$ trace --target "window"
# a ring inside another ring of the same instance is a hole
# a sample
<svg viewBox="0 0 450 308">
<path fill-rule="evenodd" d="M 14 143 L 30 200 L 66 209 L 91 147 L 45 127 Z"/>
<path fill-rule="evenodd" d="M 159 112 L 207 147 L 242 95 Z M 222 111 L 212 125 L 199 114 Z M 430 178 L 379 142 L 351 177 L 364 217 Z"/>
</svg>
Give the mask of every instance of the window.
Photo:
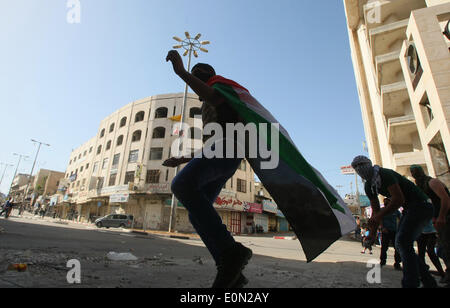
<svg viewBox="0 0 450 308">
<path fill-rule="evenodd" d="M 100 146 L 102 145 L 98 146 L 97 153 L 98 156 L 101 152 L 102 146 Z"/>
<path fill-rule="evenodd" d="M 109 158 L 106 158 L 103 160 L 102 169 L 106 169 L 108 166 Z"/>
<path fill-rule="evenodd" d="M 153 132 L 152 138 L 155 139 L 161 139 L 165 138 L 165 133 L 166 129 L 163 127 L 158 127 L 154 129 Z"/>
<path fill-rule="evenodd" d="M 164 107 L 163 107 L 156 109 L 155 114 L 155 118 L 167 118 L 168 113 L 168 109 Z"/>
<path fill-rule="evenodd" d="M 246 193 L 246 182 L 245 180 L 237 179 L 237 191 L 239 192 Z"/>
<path fill-rule="evenodd" d="M 146 183 L 159 183 L 160 177 L 160 170 L 148 170 L 147 172 Z"/>
<path fill-rule="evenodd" d="M 122 145 L 124 136 L 122 135 L 118 137 L 117 142 L 117 146 L 118 146 Z"/>
<path fill-rule="evenodd" d="M 97 189 L 102 189 L 104 185 L 104 179 L 103 177 L 99 177 L 97 181 Z"/>
<path fill-rule="evenodd" d="M 110 133 L 114 131 L 115 125 L 115 123 L 114 123 L 110 125 L 109 133 L 110 131 Z"/>
<path fill-rule="evenodd" d="M 120 157 L 120 154 L 115 154 L 113 158 L 112 166 L 114 166 L 112 167 L 118 166 Z"/>
<path fill-rule="evenodd" d="M 106 147 L 106 151 L 110 150 L 112 141 L 110 139 L 107 143 Z"/>
<path fill-rule="evenodd" d="M 114 186 L 116 181 L 116 178 L 117 174 L 111 174 L 110 177 L 109 181 L 108 186 Z"/>
<path fill-rule="evenodd" d="M 73 160 L 73 162 L 76 162 L 77 158 L 76 155 Z"/>
<path fill-rule="evenodd" d="M 78 157 L 78 159 L 81 159 L 81 152 Z"/>
<path fill-rule="evenodd" d="M 163 148 L 151 148 L 150 151 L 150 160 L 161 160 L 163 156 Z"/>
<path fill-rule="evenodd" d="M 138 130 L 134 132 L 132 136 L 132 142 L 136 142 L 141 140 L 142 132 L 141 130 Z"/>
<path fill-rule="evenodd" d="M 168 182 L 169 171 L 167 168 L 166 172 L 165 181 Z"/>
<path fill-rule="evenodd" d="M 139 122 L 143 121 L 145 116 L 145 112 L 143 111 L 139 112 L 138 112 L 135 117 L 135 123 L 138 122 Z"/>
<path fill-rule="evenodd" d="M 80 173 L 83 172 L 84 166 L 81 166 L 80 171 Z"/>
<path fill-rule="evenodd" d="M 102 129 L 100 134 L 100 138 L 104 137 L 105 133 L 105 129 Z"/>
<path fill-rule="evenodd" d="M 129 156 L 129 158 L 128 162 L 137 162 L 139 154 L 139 150 L 132 150 L 134 151 L 130 151 Z"/>
<path fill-rule="evenodd" d="M 189 136 L 187 136 L 191 139 L 202 139 L 202 129 L 194 127 L 191 127 L 189 132 Z"/>
<path fill-rule="evenodd" d="M 89 167 L 89 163 L 87 164 L 86 165 L 85 169 L 87 170 Z"/>
<path fill-rule="evenodd" d="M 191 108 L 190 111 L 190 118 L 195 118 L 197 116 L 201 116 L 202 114 L 202 112 L 200 108 L 194 107 L 195 108 Z"/>
<path fill-rule="evenodd" d="M 72 160 L 70 160 L 69 163 L 70 166 L 72 164 Z"/>
<path fill-rule="evenodd" d="M 126 172 L 124 184 L 126 185 L 131 182 L 134 183 L 135 172 L 133 171 L 129 171 L 131 172 Z"/>
<path fill-rule="evenodd" d="M 125 126 L 127 121 L 127 117 L 123 117 L 120 122 L 120 127 L 124 127 Z"/>
<path fill-rule="evenodd" d="M 88 150 L 84 151 L 83 156 L 86 156 L 87 155 L 87 151 Z"/>
<path fill-rule="evenodd" d="M 89 153 L 91 153 L 93 149 L 92 145 L 89 150 Z"/>
<path fill-rule="evenodd" d="M 95 162 L 93 168 L 93 173 L 94 173 L 98 170 L 99 162 Z"/>
</svg>

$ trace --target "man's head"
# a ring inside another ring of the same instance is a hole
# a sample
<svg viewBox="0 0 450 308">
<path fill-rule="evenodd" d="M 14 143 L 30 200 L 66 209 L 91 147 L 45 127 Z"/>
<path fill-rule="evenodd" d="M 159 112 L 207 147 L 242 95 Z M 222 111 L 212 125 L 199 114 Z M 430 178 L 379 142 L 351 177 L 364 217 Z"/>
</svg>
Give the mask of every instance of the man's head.
<svg viewBox="0 0 450 308">
<path fill-rule="evenodd" d="M 410 168 L 411 176 L 412 174 L 413 178 L 417 180 L 422 178 L 426 176 L 426 175 L 423 169 L 420 165 L 412 165 Z"/>
<path fill-rule="evenodd" d="M 215 76 L 217 74 L 216 73 L 213 67 L 208 64 L 200 63 L 198 63 L 192 68 L 191 72 L 193 75 L 201 80 L 206 83 L 210 78 Z"/>
<path fill-rule="evenodd" d="M 371 160 L 368 158 L 364 156 L 356 156 L 352 163 L 352 166 L 355 170 L 358 175 L 363 179 L 367 181 L 372 179 L 374 171 L 374 168 Z"/>
</svg>

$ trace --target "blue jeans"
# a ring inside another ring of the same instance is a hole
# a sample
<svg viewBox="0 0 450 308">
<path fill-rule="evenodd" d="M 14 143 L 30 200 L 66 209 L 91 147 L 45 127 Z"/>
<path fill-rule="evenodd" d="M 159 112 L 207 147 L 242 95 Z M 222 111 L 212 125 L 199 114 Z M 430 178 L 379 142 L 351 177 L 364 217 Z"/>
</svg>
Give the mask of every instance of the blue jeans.
<svg viewBox="0 0 450 308">
<path fill-rule="evenodd" d="M 431 204 L 427 203 L 419 203 L 415 204 L 410 204 L 408 210 L 404 214 L 400 221 L 395 244 L 397 250 L 400 254 L 403 265 L 403 277 L 402 284 L 403 288 L 418 288 L 420 285 L 420 280 L 425 281 L 435 280 L 434 279 L 429 272 L 429 267 L 425 264 L 423 260 L 419 258 L 414 249 L 414 243 L 421 234 L 423 229 L 431 219 L 433 214 L 433 208 Z"/>
<path fill-rule="evenodd" d="M 174 179 L 171 186 L 173 192 L 176 197 L 184 206 L 188 210 L 190 222 L 201 238 L 216 262 L 216 264 L 219 264 L 222 252 L 236 243 L 219 216 L 213 205 L 216 199 L 229 178 L 233 176 L 243 159 L 195 158 L 187 164 Z"/>
</svg>

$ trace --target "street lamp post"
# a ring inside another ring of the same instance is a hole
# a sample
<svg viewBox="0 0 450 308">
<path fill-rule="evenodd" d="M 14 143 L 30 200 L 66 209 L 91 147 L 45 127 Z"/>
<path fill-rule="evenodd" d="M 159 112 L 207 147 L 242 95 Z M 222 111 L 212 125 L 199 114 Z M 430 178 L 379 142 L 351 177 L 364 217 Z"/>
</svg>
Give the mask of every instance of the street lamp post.
<svg viewBox="0 0 450 308">
<path fill-rule="evenodd" d="M 25 159 L 29 158 L 28 156 L 20 154 L 14 153 L 12 154 L 15 156 L 19 156 L 19 161 L 18 161 L 14 175 L 12 179 L 8 194 L 8 196 L 11 192 L 11 189 L 15 178 L 17 174 L 20 163 L 23 157 Z"/>
<path fill-rule="evenodd" d="M 5 165 L 5 169 L 4 170 L 1 178 L 0 179 L 0 186 L 2 182 L 7 169 L 9 167 L 13 166 L 13 165 L 5 163 L 0 163 L 0 165 Z"/>
<path fill-rule="evenodd" d="M 173 46 L 174 49 L 185 49 L 183 56 L 188 56 L 188 64 L 187 71 L 190 72 L 191 61 L 192 53 L 197 59 L 199 50 L 206 53 L 209 51 L 201 46 L 210 44 L 210 41 L 200 41 L 201 34 L 197 34 L 193 39 L 190 35 L 189 32 L 185 32 L 185 38 L 184 40 L 178 37 L 173 37 L 174 40 L 181 44 Z M 175 225 L 176 210 L 177 206 L 176 205 L 177 201 L 174 194 L 172 194 L 171 207 L 171 212 L 169 226 L 169 232 L 173 232 Z M 188 90 L 188 85 L 186 82 L 184 92 L 182 109 L 180 129 L 179 132 L 180 136 L 184 133 L 182 130 L 184 122 L 185 122 L 186 106 Z M 179 167 L 178 165 L 175 169 L 174 178 L 178 173 Z M 181 149 L 177 146 L 177 155 L 178 157 Z"/>
<path fill-rule="evenodd" d="M 31 171 L 29 175 L 28 182 L 26 188 L 24 192 L 24 196 L 22 200 L 22 202 L 24 202 L 26 198 L 27 192 L 28 194 L 28 190 L 31 180 L 32 174 L 34 170 L 34 169 L 37 159 L 40 149 L 42 145 L 50 146 L 51 145 L 42 142 L 31 139 L 32 142 L 37 143 L 39 144 L 37 152 L 33 163 Z"/>
</svg>

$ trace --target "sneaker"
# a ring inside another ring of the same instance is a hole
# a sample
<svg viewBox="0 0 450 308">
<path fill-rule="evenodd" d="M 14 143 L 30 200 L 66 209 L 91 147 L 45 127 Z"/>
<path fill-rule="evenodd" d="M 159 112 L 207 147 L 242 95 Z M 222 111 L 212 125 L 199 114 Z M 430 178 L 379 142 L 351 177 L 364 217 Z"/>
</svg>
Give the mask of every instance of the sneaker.
<svg viewBox="0 0 450 308">
<path fill-rule="evenodd" d="M 222 257 L 222 260 L 218 266 L 217 265 L 218 272 L 214 282 L 212 288 L 232 288 L 236 286 L 242 275 L 242 271 L 248 263 L 252 256 L 252 251 L 239 243 L 235 243 L 231 248 L 225 251 Z"/>
</svg>

